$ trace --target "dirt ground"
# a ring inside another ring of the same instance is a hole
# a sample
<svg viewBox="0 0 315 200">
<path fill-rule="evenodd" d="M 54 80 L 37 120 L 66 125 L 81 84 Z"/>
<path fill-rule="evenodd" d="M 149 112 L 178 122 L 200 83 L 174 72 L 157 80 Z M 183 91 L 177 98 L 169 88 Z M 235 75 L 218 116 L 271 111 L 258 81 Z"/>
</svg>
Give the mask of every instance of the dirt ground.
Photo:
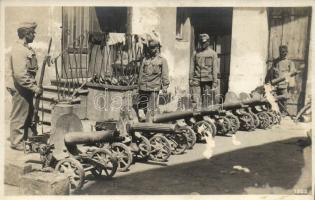
<svg viewBox="0 0 315 200">
<path fill-rule="evenodd" d="M 87 181 L 82 190 L 77 194 L 92 195 L 139 195 L 146 194 L 159 195 L 176 194 L 180 195 L 193 194 L 311 194 L 312 175 L 311 168 L 311 146 L 305 146 L 306 136 L 306 131 L 309 130 L 310 124 L 295 124 L 289 119 L 285 119 L 280 126 L 276 126 L 266 130 L 257 130 L 250 132 L 237 132 L 236 138 L 219 136 L 215 137 L 215 144 L 213 155 L 209 160 L 202 155 L 206 148 L 206 144 L 198 144 L 191 150 L 182 155 L 172 155 L 167 163 L 156 163 L 152 162 L 144 163 L 136 163 L 130 167 L 128 172 L 118 172 L 112 180 L 95 180 L 92 175 L 87 175 Z M 4 193 L 8 195 L 19 194 L 18 188 L 6 185 Z M 6 155 L 18 154 L 6 147 Z M 24 155 L 19 154 L 16 158 Z"/>
</svg>

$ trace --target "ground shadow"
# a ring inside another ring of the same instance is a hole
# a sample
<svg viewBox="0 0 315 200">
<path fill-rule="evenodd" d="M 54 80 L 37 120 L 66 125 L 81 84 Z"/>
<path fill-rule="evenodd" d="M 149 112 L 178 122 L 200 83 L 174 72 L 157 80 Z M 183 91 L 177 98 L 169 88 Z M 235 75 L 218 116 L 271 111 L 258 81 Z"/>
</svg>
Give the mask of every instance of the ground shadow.
<svg viewBox="0 0 315 200">
<path fill-rule="evenodd" d="M 206 194 L 247 194 L 246 188 L 254 187 L 257 188 L 263 188 L 264 186 L 281 188 L 285 191 L 292 190 L 301 175 L 303 168 L 305 164 L 302 147 L 298 146 L 298 141 L 303 138 L 292 138 L 292 139 L 280 141 L 262 145 L 242 149 L 214 156 L 210 160 L 205 159 L 183 164 L 176 165 L 130 174 L 123 176 L 117 177 L 111 180 L 99 180 L 86 186 L 79 194 L 108 195 L 141 195 L 150 194 L 154 195 L 181 194 L 189 194 L 193 193 Z M 248 168 L 251 172 L 247 173 L 232 168 L 237 165 Z"/>
</svg>

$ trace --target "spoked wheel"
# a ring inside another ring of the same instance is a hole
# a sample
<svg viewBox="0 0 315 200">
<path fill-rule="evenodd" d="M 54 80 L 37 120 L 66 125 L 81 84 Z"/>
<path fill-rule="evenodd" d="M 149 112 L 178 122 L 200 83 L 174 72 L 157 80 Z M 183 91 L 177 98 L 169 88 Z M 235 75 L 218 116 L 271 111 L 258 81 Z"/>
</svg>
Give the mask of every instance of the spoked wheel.
<svg viewBox="0 0 315 200">
<path fill-rule="evenodd" d="M 171 150 L 172 154 L 176 155 L 183 154 L 188 147 L 187 138 L 185 134 L 181 133 L 169 133 L 171 134 L 167 134 L 166 137 L 169 141 L 171 146 Z"/>
<path fill-rule="evenodd" d="M 208 120 L 204 120 L 206 121 L 211 125 L 214 136 L 215 135 L 217 134 L 217 128 L 215 124 L 215 120 L 214 120 L 210 118 Z"/>
<path fill-rule="evenodd" d="M 131 165 L 133 160 L 133 156 L 131 151 L 129 148 L 129 147 L 122 143 L 113 143 L 111 146 L 111 150 L 113 153 L 112 155 L 117 158 L 118 166 L 117 171 L 118 171 L 122 172 L 127 170 L 130 166 Z"/>
<path fill-rule="evenodd" d="M 220 117 L 217 121 L 218 126 L 217 133 L 221 135 L 225 135 L 229 132 L 231 128 L 231 124 L 228 118 L 224 116 L 225 117 Z"/>
<path fill-rule="evenodd" d="M 240 122 L 237 116 L 236 116 L 232 114 L 227 114 L 226 117 L 227 118 L 229 119 L 231 124 L 231 128 L 229 133 L 234 134 L 238 131 L 236 130 L 239 130 L 240 126 Z"/>
<path fill-rule="evenodd" d="M 102 165 L 100 166 L 95 166 L 95 167 L 91 169 L 91 172 L 95 177 L 100 178 L 109 178 L 113 177 L 116 172 L 118 167 L 118 163 L 117 158 L 113 157 L 111 152 L 109 150 L 105 149 L 100 149 L 91 154 L 93 155 L 90 157 Z"/>
<path fill-rule="evenodd" d="M 254 128 L 252 129 L 256 129 L 259 125 L 260 122 L 258 117 L 255 113 L 251 112 L 248 113 L 251 114 L 254 120 Z"/>
<path fill-rule="evenodd" d="M 67 159 L 60 160 L 57 164 L 55 168 L 55 170 L 61 173 L 63 173 L 69 178 L 70 188 L 70 192 L 72 192 L 77 191 L 81 189 L 83 185 L 85 177 L 85 172 L 81 163 L 73 158 L 65 158 Z"/>
<path fill-rule="evenodd" d="M 187 139 L 187 149 L 192 149 L 196 142 L 197 138 L 196 134 L 194 130 L 187 126 L 183 127 L 180 128 L 182 133 L 185 134 L 185 135 Z"/>
<path fill-rule="evenodd" d="M 197 136 L 197 140 L 198 139 L 201 141 L 205 140 L 205 138 L 211 135 L 213 137 L 215 137 L 214 130 L 213 132 L 212 126 L 208 121 L 202 120 L 197 122 L 196 122 L 193 127 L 193 129 L 197 134 L 198 132 Z"/>
<path fill-rule="evenodd" d="M 137 137 L 136 141 L 137 147 L 138 145 L 139 150 L 136 155 L 138 159 L 143 160 L 147 160 L 149 158 L 151 150 L 151 146 L 150 142 L 146 137 L 142 136 L 138 137 Z"/>
<path fill-rule="evenodd" d="M 269 116 L 271 120 L 270 123 L 271 121 L 271 125 L 273 125 L 277 124 L 277 119 L 275 114 L 271 111 L 267 111 L 267 113 Z"/>
<path fill-rule="evenodd" d="M 281 113 L 276 111 L 273 111 L 276 118 L 276 124 L 280 125 L 282 117 L 281 118 Z"/>
<path fill-rule="evenodd" d="M 151 149 L 150 158 L 150 159 L 154 161 L 162 162 L 166 162 L 169 157 L 170 157 L 171 153 L 171 147 L 170 143 L 167 138 L 162 135 L 158 134 L 157 134 L 150 138 Z"/>
<path fill-rule="evenodd" d="M 253 130 L 254 124 L 254 120 L 252 116 L 248 113 L 245 112 L 241 114 L 239 118 L 240 120 L 240 126 L 242 130 L 248 131 Z"/>
<path fill-rule="evenodd" d="M 268 128 L 270 125 L 270 119 L 268 115 L 265 111 L 261 111 L 263 112 L 259 112 L 257 115 L 260 121 L 260 123 L 259 128 L 264 129 Z"/>
</svg>

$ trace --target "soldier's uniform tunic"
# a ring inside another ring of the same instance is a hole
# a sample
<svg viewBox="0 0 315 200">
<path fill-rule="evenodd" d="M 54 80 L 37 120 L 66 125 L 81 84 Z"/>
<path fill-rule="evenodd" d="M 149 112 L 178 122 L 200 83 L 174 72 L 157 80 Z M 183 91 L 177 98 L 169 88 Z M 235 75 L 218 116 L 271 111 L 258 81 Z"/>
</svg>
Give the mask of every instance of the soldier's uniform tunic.
<svg viewBox="0 0 315 200">
<path fill-rule="evenodd" d="M 9 78 L 7 87 L 11 89 L 12 101 L 12 108 L 10 116 L 10 135 L 11 143 L 13 146 L 18 144 L 27 138 L 31 133 L 36 134 L 36 127 L 31 127 L 34 108 L 33 102 L 34 92 L 38 89 L 35 78 L 38 67 L 36 55 L 33 49 L 26 44 L 24 44 L 23 40 L 19 40 L 12 49 L 12 52 L 10 56 L 10 64 L 9 68 L 11 76 Z"/>
<path fill-rule="evenodd" d="M 145 110 L 146 114 L 148 120 L 150 113 L 152 114 L 156 110 L 158 94 L 160 90 L 164 88 L 168 88 L 169 84 L 170 84 L 168 72 L 168 65 L 166 59 L 159 55 L 152 57 L 145 57 L 140 68 L 139 75 L 139 88 L 138 107 Z"/>
<path fill-rule="evenodd" d="M 217 75 L 218 71 L 217 60 L 217 53 L 208 46 L 205 50 L 194 53 L 193 59 L 192 68 L 189 79 L 192 80 L 191 88 L 193 109 L 201 108 L 201 104 L 206 107 L 215 99 L 213 95 L 213 83 L 217 83 Z"/>
<path fill-rule="evenodd" d="M 286 76 L 286 74 L 296 71 L 295 65 L 294 65 L 293 61 L 290 60 L 286 58 L 283 59 L 277 58 L 273 61 L 273 66 L 271 70 L 271 79 L 275 79 L 277 78 Z M 288 97 L 289 93 L 288 92 L 288 87 L 294 87 L 295 84 L 294 79 L 295 78 L 290 78 L 292 79 L 286 81 L 280 82 L 277 86 L 276 91 L 277 95 L 284 95 Z M 281 100 L 280 104 L 281 102 L 286 108 L 286 100 Z"/>
</svg>

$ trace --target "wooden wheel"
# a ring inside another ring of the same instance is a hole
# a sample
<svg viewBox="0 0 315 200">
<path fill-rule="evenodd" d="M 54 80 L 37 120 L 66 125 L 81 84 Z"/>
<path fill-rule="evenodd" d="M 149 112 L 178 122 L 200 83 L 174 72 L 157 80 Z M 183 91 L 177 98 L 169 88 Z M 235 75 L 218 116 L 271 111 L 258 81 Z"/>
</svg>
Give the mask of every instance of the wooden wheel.
<svg viewBox="0 0 315 200">
<path fill-rule="evenodd" d="M 121 171 L 119 172 L 125 171 L 129 168 L 132 163 L 133 159 L 133 157 L 132 153 L 129 148 L 129 147 L 122 143 L 113 143 L 111 146 L 111 150 L 113 154 L 113 156 L 117 158 L 118 166 L 117 171 Z"/>
<path fill-rule="evenodd" d="M 151 159 L 155 161 L 162 162 L 168 161 L 167 160 L 171 154 L 171 146 L 168 140 L 165 136 L 158 134 L 157 134 L 150 138 L 151 149 L 150 158 Z"/>
<path fill-rule="evenodd" d="M 57 164 L 55 168 L 55 170 L 66 175 L 69 179 L 69 186 L 70 192 L 73 192 L 81 189 L 83 185 L 85 177 L 85 172 L 81 163 L 73 158 L 65 158 L 67 159 L 60 160 Z"/>
<path fill-rule="evenodd" d="M 183 134 L 185 134 L 185 135 L 187 139 L 187 146 L 188 144 L 187 148 L 189 149 L 192 149 L 196 142 L 197 138 L 195 131 L 188 126 L 184 126 L 186 127 L 182 127 L 180 128 Z"/>
<path fill-rule="evenodd" d="M 243 112 L 239 117 L 240 121 L 241 129 L 247 131 L 253 130 L 254 126 L 254 119 L 249 113 Z"/>
<path fill-rule="evenodd" d="M 240 126 L 240 122 L 238 118 L 236 118 L 238 117 L 232 114 L 227 114 L 226 117 L 227 118 L 230 120 L 231 128 L 229 133 L 234 134 L 238 131 L 236 130 L 239 130 Z"/>
<path fill-rule="evenodd" d="M 102 167 L 96 166 L 95 167 L 91 169 L 91 172 L 95 177 L 100 178 L 100 177 L 109 178 L 113 177 L 116 172 L 118 167 L 118 163 L 117 158 L 114 158 L 109 150 L 105 149 L 99 149 L 92 153 L 91 158 L 95 160 L 103 165 Z"/>
<path fill-rule="evenodd" d="M 225 117 L 219 117 L 219 119 L 217 121 L 218 126 L 218 130 L 217 133 L 221 135 L 226 135 L 231 129 L 231 124 L 229 118 L 228 118 L 224 116 Z"/>
<path fill-rule="evenodd" d="M 200 140 L 205 140 L 205 138 L 211 135 L 213 137 L 215 137 L 215 134 L 213 130 L 212 126 L 209 122 L 205 120 L 201 120 L 194 124 L 193 129 L 197 134 L 198 132 L 198 135 L 196 136 L 198 136 Z"/>
<path fill-rule="evenodd" d="M 260 121 L 260 123 L 259 128 L 264 129 L 268 128 L 270 125 L 270 119 L 268 115 L 265 111 L 261 111 L 263 112 L 259 112 L 257 115 Z"/>
<path fill-rule="evenodd" d="M 171 147 L 172 154 L 176 155 L 183 154 L 187 148 L 188 147 L 187 138 L 185 134 L 181 133 L 169 133 L 171 134 L 167 134 L 166 136 L 170 143 Z"/>
<path fill-rule="evenodd" d="M 139 149 L 139 151 L 137 153 L 137 158 L 141 160 L 147 160 L 149 158 L 151 150 L 151 145 L 149 140 L 145 137 L 141 135 L 141 136 L 136 139 L 136 143 Z"/>
</svg>

